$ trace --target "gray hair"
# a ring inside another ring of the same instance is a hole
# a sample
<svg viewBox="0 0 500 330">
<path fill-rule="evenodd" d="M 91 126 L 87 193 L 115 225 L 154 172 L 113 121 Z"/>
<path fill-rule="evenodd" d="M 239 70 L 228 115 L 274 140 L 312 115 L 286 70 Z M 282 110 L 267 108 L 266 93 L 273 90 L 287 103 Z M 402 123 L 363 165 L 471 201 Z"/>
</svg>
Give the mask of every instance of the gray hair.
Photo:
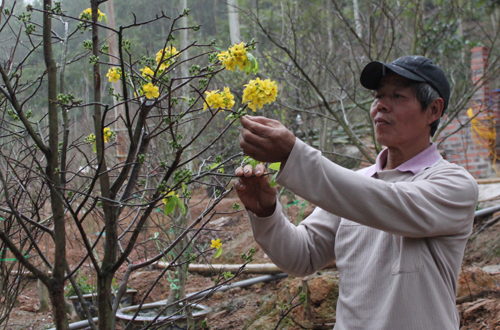
<svg viewBox="0 0 500 330">
<path fill-rule="evenodd" d="M 417 99 L 420 102 L 422 111 L 425 111 L 433 101 L 441 97 L 437 91 L 431 86 L 425 82 L 417 82 L 412 86 Z M 440 122 L 439 117 L 437 120 L 430 124 L 431 129 L 430 136 L 434 136 Z"/>
</svg>

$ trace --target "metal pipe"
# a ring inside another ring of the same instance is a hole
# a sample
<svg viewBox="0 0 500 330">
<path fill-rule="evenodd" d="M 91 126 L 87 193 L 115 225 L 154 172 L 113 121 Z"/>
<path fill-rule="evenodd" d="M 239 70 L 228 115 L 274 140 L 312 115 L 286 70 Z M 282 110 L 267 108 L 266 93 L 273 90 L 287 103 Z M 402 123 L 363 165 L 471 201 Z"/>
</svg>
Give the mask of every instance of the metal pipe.
<svg viewBox="0 0 500 330">
<path fill-rule="evenodd" d="M 279 274 L 265 275 L 241 281 L 231 284 L 224 285 L 214 290 L 204 290 L 193 293 L 187 294 L 186 297 L 188 300 L 192 300 L 197 299 L 216 292 L 223 292 L 233 288 L 239 287 L 241 288 L 253 285 L 262 282 L 266 282 L 270 281 L 277 280 L 288 277 L 288 274 L 284 273 Z"/>
<path fill-rule="evenodd" d="M 480 217 L 484 216 L 489 215 L 495 212 L 500 211 L 500 205 L 495 205 L 497 206 L 494 206 L 483 209 L 476 211 L 474 217 Z"/>
<path fill-rule="evenodd" d="M 89 321 L 87 320 L 84 320 L 80 321 L 72 323 L 69 324 L 69 330 L 75 330 L 84 328 L 89 326 Z M 98 321 L 98 317 L 94 317 L 92 321 L 96 322 Z M 56 330 L 55 326 L 54 328 L 48 329 L 51 330 Z"/>
<path fill-rule="evenodd" d="M 204 297 L 209 294 L 217 292 L 223 292 L 228 290 L 232 288 L 238 287 L 242 288 L 245 287 L 262 282 L 266 282 L 270 281 L 277 280 L 288 277 L 288 274 L 284 273 L 279 274 L 265 275 L 241 281 L 231 284 L 224 285 L 214 290 L 204 290 L 193 293 L 186 295 L 187 300 L 192 300 Z M 81 329 L 87 327 L 89 323 L 87 319 L 69 324 L 69 330 L 74 330 Z M 98 322 L 98 317 L 93 318 L 94 322 Z M 56 328 L 52 328 L 48 330 L 56 330 Z M 159 302 L 166 302 L 166 300 L 158 301 Z"/>
</svg>

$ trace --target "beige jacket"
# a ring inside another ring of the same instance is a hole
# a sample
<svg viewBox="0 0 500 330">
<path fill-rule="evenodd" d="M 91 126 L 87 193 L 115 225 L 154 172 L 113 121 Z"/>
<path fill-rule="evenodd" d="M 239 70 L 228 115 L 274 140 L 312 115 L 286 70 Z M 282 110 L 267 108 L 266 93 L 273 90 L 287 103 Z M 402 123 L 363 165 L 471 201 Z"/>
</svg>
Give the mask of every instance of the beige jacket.
<svg viewBox="0 0 500 330">
<path fill-rule="evenodd" d="M 459 326 L 459 318 L 455 303 L 457 279 L 466 243 L 471 232 L 478 193 L 476 182 L 464 169 L 441 158 L 425 166 L 416 174 L 394 170 L 380 171 L 371 177 L 345 169 L 322 157 L 321 153 L 297 139 L 296 143 L 286 164 L 281 170 L 277 182 L 318 206 L 297 228 L 283 216 L 280 204 L 272 216 L 263 219 L 249 214 L 255 238 L 269 257 L 282 269 L 293 275 L 302 276 L 313 273 L 335 259 L 340 275 L 340 286 L 335 330 L 369 329 L 374 330 L 456 330 Z"/>
</svg>

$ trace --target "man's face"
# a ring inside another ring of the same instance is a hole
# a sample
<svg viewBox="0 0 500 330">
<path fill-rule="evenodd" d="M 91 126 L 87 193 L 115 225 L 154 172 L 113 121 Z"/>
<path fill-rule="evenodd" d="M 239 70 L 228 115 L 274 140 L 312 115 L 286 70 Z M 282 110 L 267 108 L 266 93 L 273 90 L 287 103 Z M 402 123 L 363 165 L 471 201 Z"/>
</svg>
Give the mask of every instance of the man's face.
<svg viewBox="0 0 500 330">
<path fill-rule="evenodd" d="M 389 148 L 406 149 L 412 149 L 414 146 L 429 143 L 430 130 L 429 111 L 422 111 L 420 103 L 417 99 L 413 90 L 410 86 L 411 81 L 394 73 L 390 73 L 382 78 L 380 86 L 376 93 L 375 99 L 372 104 L 370 114 L 375 127 L 375 133 L 377 142 Z"/>
</svg>

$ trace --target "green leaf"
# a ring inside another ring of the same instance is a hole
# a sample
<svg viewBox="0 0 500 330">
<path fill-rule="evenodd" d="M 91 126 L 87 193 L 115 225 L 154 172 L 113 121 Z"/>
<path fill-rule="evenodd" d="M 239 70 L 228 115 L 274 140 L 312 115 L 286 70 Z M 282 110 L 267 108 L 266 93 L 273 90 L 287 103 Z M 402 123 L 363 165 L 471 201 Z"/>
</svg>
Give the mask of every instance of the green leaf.
<svg viewBox="0 0 500 330">
<path fill-rule="evenodd" d="M 269 169 L 276 170 L 274 171 L 279 171 L 280 169 L 281 163 L 279 162 L 275 162 L 277 163 L 273 163 L 269 165 Z"/>
<path fill-rule="evenodd" d="M 173 203 L 175 209 L 175 205 L 178 205 L 181 210 L 182 214 L 186 214 L 186 208 L 181 200 L 177 195 L 174 195 L 169 197 L 169 200 L 168 204 Z"/>
<path fill-rule="evenodd" d="M 96 142 L 93 143 L 93 148 L 92 146 L 94 153 L 97 153 L 96 148 Z"/>
<path fill-rule="evenodd" d="M 255 160 L 256 159 L 249 158 L 249 160 L 248 164 L 252 166 L 254 169 L 256 165 L 259 164 L 259 161 Z"/>
<path fill-rule="evenodd" d="M 278 174 L 278 172 L 276 172 L 271 179 L 270 184 L 271 187 L 273 187 L 277 185 L 276 180 L 276 178 Z"/>
<path fill-rule="evenodd" d="M 219 248 L 214 256 L 214 258 L 218 258 L 221 254 L 222 252 L 222 248 Z"/>
<path fill-rule="evenodd" d="M 245 66 L 244 71 L 248 76 L 252 71 L 251 61 L 248 61 Z"/>
<path fill-rule="evenodd" d="M 176 202 L 172 197 L 169 197 L 167 202 L 164 206 L 164 211 L 165 215 L 169 215 L 171 213 L 175 210 Z"/>
<path fill-rule="evenodd" d="M 174 196 L 168 197 L 176 204 L 174 205 L 178 205 L 181 210 L 182 214 L 186 214 L 186 209 L 184 204 L 180 198 L 176 195 L 172 195 Z"/>
<path fill-rule="evenodd" d="M 251 53 L 247 53 L 247 56 L 249 60 L 250 64 L 250 72 L 247 72 L 247 74 L 249 74 L 252 70 L 255 75 L 258 71 L 258 63 L 256 59 Z"/>
</svg>

